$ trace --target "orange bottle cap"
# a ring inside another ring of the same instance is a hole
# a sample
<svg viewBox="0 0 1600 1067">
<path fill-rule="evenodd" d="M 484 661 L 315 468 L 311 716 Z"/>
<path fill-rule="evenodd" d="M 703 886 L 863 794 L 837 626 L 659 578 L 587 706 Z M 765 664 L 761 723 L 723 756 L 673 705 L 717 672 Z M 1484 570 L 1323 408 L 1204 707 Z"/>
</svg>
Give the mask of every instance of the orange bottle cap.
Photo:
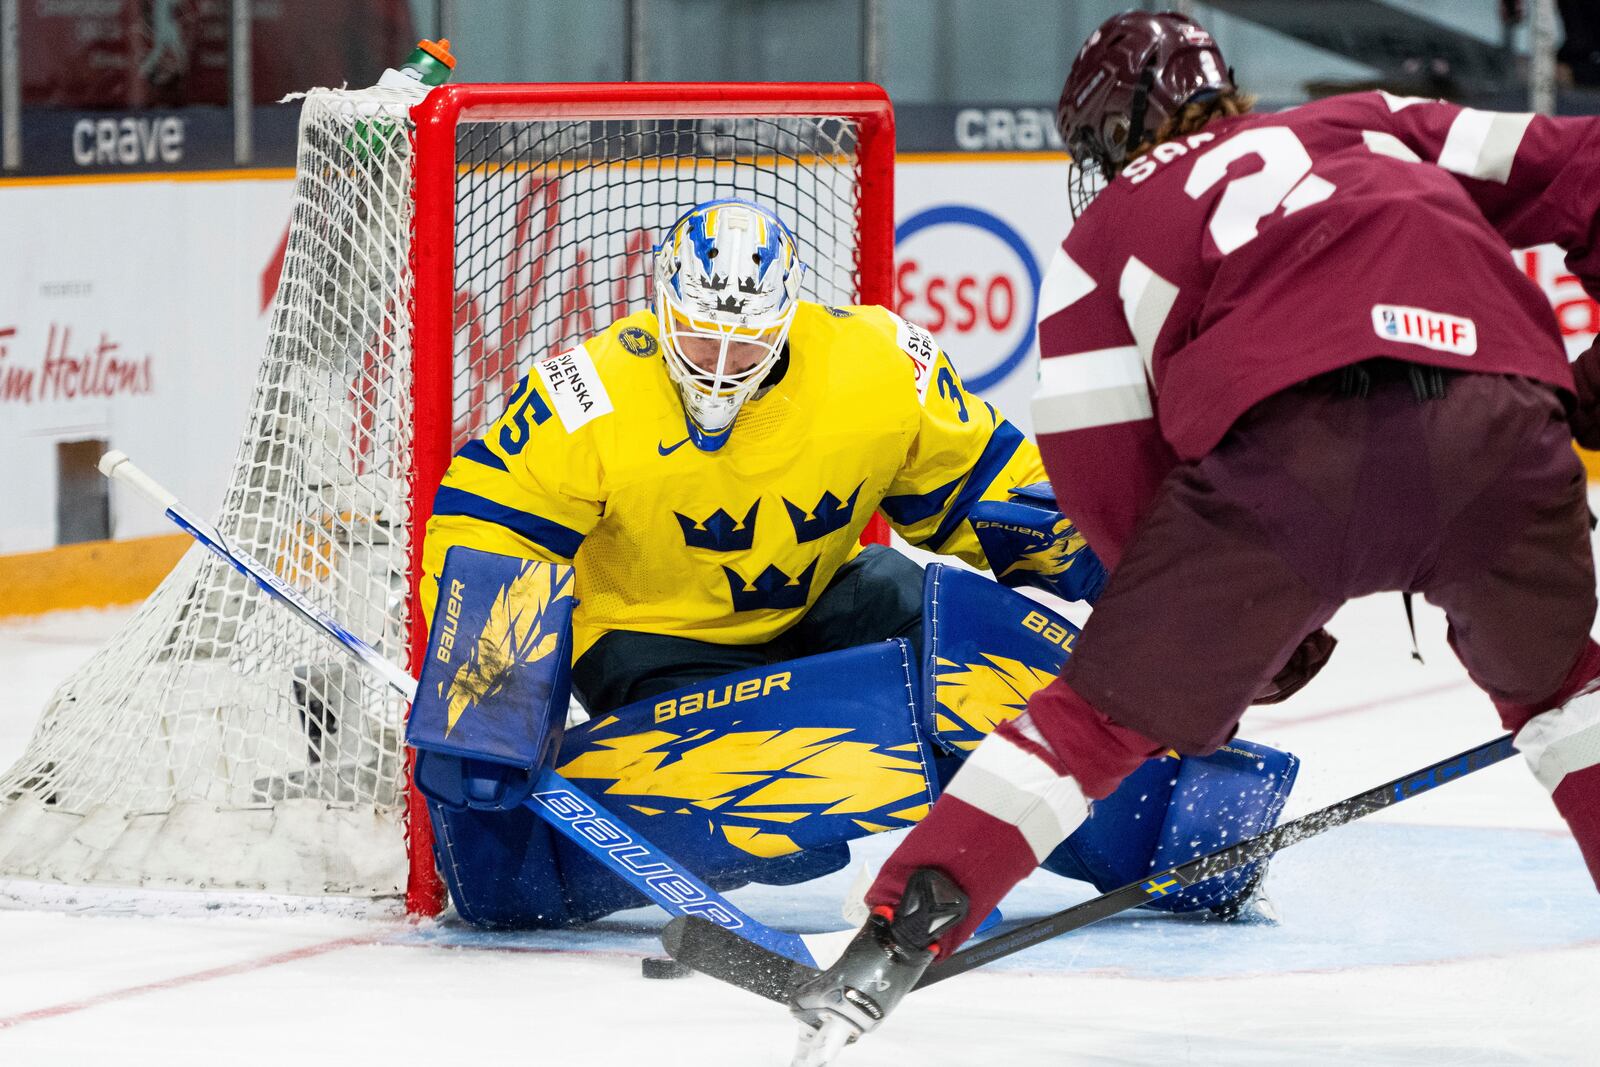
<svg viewBox="0 0 1600 1067">
<path fill-rule="evenodd" d="M 436 42 L 425 39 L 418 43 L 418 47 L 443 64 L 448 68 L 453 69 L 457 61 L 450 51 L 448 38 L 443 38 Z"/>
</svg>

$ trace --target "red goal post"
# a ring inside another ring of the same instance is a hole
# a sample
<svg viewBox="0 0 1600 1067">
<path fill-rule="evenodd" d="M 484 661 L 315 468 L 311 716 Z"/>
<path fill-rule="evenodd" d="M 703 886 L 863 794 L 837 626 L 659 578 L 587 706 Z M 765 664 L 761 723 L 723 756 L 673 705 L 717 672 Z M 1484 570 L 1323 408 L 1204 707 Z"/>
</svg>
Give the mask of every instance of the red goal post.
<svg viewBox="0 0 1600 1067">
<path fill-rule="evenodd" d="M 894 120 L 887 94 L 877 85 L 846 83 L 612 83 L 604 84 L 470 84 L 439 87 L 411 112 L 414 130 L 411 322 L 413 452 L 408 488 L 413 520 L 408 559 L 409 664 L 415 671 L 426 648 L 427 633 L 417 601 L 423 524 L 454 450 L 495 416 L 518 366 L 580 339 L 581 327 L 597 325 L 593 311 L 620 311 L 649 262 L 642 234 L 654 233 L 684 209 L 712 195 L 742 194 L 770 200 L 796 231 L 804 252 L 828 263 L 806 296 L 832 303 L 892 304 Z M 420 795 L 408 789 L 410 873 L 406 909 L 429 915 L 444 906 L 443 888 L 433 867 L 430 823 Z M 616 269 L 614 304 L 602 307 L 581 291 L 597 284 L 585 266 Z M 515 233 L 479 239 L 472 228 L 509 212 L 521 219 Z M 609 213 L 623 218 L 621 229 L 577 224 Z M 510 197 L 476 190 L 509 181 L 517 188 Z M 552 213 L 570 197 L 585 214 Z M 554 276 L 565 291 L 540 293 L 541 283 Z M 542 195 L 544 207 L 536 224 L 529 202 Z M 493 318 L 499 345 L 486 340 Z M 826 242 L 807 230 L 828 230 Z M 485 275 L 501 283 L 483 288 Z"/>
</svg>

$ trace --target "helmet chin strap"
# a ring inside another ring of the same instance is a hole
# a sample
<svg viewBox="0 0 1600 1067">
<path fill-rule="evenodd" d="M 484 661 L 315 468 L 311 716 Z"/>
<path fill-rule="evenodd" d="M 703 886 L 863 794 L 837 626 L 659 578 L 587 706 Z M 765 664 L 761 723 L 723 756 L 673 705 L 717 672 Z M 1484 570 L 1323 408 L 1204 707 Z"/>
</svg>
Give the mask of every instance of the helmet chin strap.
<svg viewBox="0 0 1600 1067">
<path fill-rule="evenodd" d="M 1128 136 L 1124 149 L 1122 162 L 1125 163 L 1129 157 L 1144 140 L 1144 123 L 1147 110 L 1149 94 L 1154 84 L 1156 58 L 1153 54 L 1143 67 L 1132 97 L 1130 107 Z"/>
</svg>

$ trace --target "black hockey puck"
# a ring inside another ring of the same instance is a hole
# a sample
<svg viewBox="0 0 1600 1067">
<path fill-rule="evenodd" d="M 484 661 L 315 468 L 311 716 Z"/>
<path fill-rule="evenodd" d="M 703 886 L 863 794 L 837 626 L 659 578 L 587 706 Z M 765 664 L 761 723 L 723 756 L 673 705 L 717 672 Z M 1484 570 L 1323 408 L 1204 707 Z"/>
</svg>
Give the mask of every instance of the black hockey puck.
<svg viewBox="0 0 1600 1067">
<path fill-rule="evenodd" d="M 641 962 L 641 972 L 645 979 L 676 979 L 690 977 L 693 973 L 692 968 L 669 957 L 646 957 Z"/>
</svg>

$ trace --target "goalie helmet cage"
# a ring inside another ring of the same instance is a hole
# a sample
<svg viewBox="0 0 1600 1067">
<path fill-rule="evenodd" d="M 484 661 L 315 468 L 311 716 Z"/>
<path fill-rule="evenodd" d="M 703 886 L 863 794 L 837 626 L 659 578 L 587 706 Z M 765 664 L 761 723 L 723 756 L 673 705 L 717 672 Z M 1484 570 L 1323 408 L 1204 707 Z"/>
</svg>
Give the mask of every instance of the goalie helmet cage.
<svg viewBox="0 0 1600 1067">
<path fill-rule="evenodd" d="M 681 212 L 706 199 L 737 194 L 767 202 L 793 226 L 808 268 L 803 295 L 825 303 L 891 303 L 893 115 L 882 88 L 857 83 L 444 85 L 408 112 L 409 99 L 387 90 L 313 90 L 303 102 L 292 218 L 249 419 L 216 526 L 368 642 L 415 673 L 427 641 L 417 597 L 422 527 L 451 454 L 490 423 L 530 366 L 644 305 L 654 241 Z M 364 903 L 404 897 L 408 912 L 434 914 L 444 905 L 425 807 L 408 783 L 401 700 L 215 557 L 195 546 L 115 637 L 55 691 L 22 758 L 0 779 L 0 898 L 51 899 L 50 884 L 237 894 L 246 907 L 267 894 Z"/>
</svg>

